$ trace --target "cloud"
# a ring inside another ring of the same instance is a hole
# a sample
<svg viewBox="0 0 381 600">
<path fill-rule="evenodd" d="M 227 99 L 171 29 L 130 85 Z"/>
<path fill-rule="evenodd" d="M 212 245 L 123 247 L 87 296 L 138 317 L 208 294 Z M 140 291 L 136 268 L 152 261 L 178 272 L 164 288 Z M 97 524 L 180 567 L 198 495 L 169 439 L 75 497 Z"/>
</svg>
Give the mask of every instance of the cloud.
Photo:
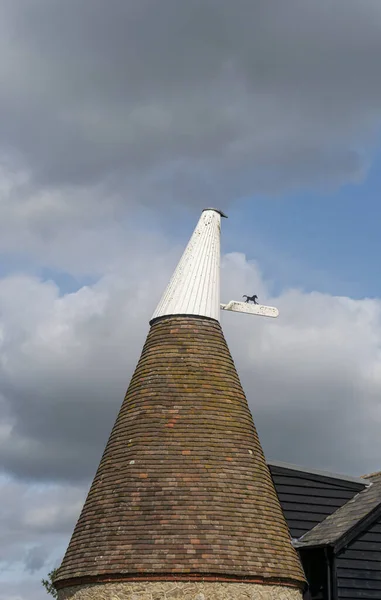
<svg viewBox="0 0 381 600">
<path fill-rule="evenodd" d="M 23 272 L 40 273 L 42 269 L 47 268 L 60 271 L 80 280 L 85 276 L 98 277 L 107 273 L 123 270 L 129 252 L 134 248 L 134 264 L 137 269 L 140 257 L 152 245 L 160 246 L 164 259 L 165 253 L 170 254 L 172 240 L 166 240 L 160 231 L 160 215 L 141 206 L 130 207 L 128 211 L 120 204 L 118 197 L 102 185 L 80 188 L 74 186 L 44 189 L 31 186 L 30 175 L 5 168 L 0 166 L 0 267 L 10 265 L 9 272 Z M 168 220 L 177 215 L 166 214 Z"/>
<path fill-rule="evenodd" d="M 250 323 L 250 336 L 245 316 L 234 319 L 234 315 L 223 315 L 226 334 L 246 392 L 266 455 L 270 458 L 355 475 L 379 469 L 380 444 L 378 431 L 381 423 L 381 410 L 379 402 L 381 387 L 381 303 L 379 299 L 354 300 L 347 297 L 336 297 L 316 292 L 306 294 L 299 290 L 286 290 L 277 298 L 268 297 L 256 263 L 248 263 L 241 254 L 231 254 L 225 258 L 225 281 L 228 281 L 229 297 L 238 289 L 257 290 L 261 301 L 278 306 L 281 315 L 277 321 L 260 320 Z"/>
<path fill-rule="evenodd" d="M 120 400 L 136 359 L 137 348 L 142 345 L 154 304 L 159 299 L 152 295 L 152 290 L 162 289 L 164 285 L 162 274 L 159 270 L 163 257 L 153 258 L 148 253 L 143 268 L 138 258 L 120 275 L 106 276 L 93 286 L 83 287 L 74 293 L 60 296 L 57 286 L 51 282 L 42 282 L 30 277 L 10 277 L 0 282 L 0 394 L 1 412 L 5 415 L 0 432 L 0 444 L 3 454 L 4 469 L 23 477 L 56 479 L 88 476 L 96 466 L 96 461 L 120 404 Z"/>
<path fill-rule="evenodd" d="M 0 388 L 3 419 L 0 434 L 1 467 L 5 472 L 23 479 L 46 481 L 88 481 L 94 473 L 141 350 L 148 328 L 148 321 L 159 298 L 152 296 L 152 289 L 163 289 L 170 272 L 160 259 L 160 253 L 152 248 L 136 269 L 105 277 L 94 285 L 81 288 L 77 292 L 61 295 L 54 284 L 26 277 L 9 277 L 0 282 Z M 381 303 L 377 300 L 354 300 L 315 293 L 307 294 L 297 290 L 286 290 L 276 299 L 271 298 L 257 265 L 240 254 L 228 254 L 223 262 L 223 297 L 227 300 L 239 297 L 242 291 L 255 291 L 263 302 L 279 305 L 281 316 L 276 322 L 234 314 L 223 315 L 223 325 L 268 457 L 356 474 L 377 469 L 380 446 L 378 434 L 381 416 L 378 400 L 381 391 L 380 322 Z"/>
<path fill-rule="evenodd" d="M 31 5 L 3 0 L 0 27 L 0 239 L 1 262 L 37 272 L 43 266 L 81 275 L 98 275 L 114 270 L 124 254 L 127 236 L 139 244 L 138 222 L 158 220 L 164 213 L 168 222 L 177 220 L 181 207 L 226 206 L 232 199 L 253 194 L 282 193 L 300 187 L 334 186 L 361 179 L 371 162 L 372 146 L 379 133 L 381 110 L 381 86 L 378 69 L 381 40 L 378 24 L 381 10 L 378 0 L 326 0 L 319 2 L 296 0 L 236 0 L 191 0 L 184 5 L 174 0 L 162 0 L 159 12 L 154 0 L 95 2 L 72 0 L 62 3 L 38 0 Z"/>
<path fill-rule="evenodd" d="M 40 545 L 41 546 L 34 546 L 27 551 L 25 559 L 25 563 L 26 571 L 32 574 L 36 572 L 41 570 L 45 565 L 48 554 L 46 548 Z"/>
<path fill-rule="evenodd" d="M 318 3 L 310 1 L 249 0 L 192 0 L 185 5 L 174 0 L 162 0 L 159 11 L 153 0 L 139 2 L 70 0 L 62 4 L 39 0 L 32 7 L 7 0 L 3 3 L 0 30 L 0 117 L 3 125 L 0 149 L 7 167 L 26 171 L 31 186 L 47 187 L 107 185 L 122 206 L 140 201 L 148 204 L 188 202 L 202 206 L 206 197 L 226 200 L 245 194 L 282 191 L 305 185 L 330 184 L 359 180 L 367 165 L 367 152 L 380 127 L 381 85 L 378 75 L 378 59 L 381 49 L 379 30 L 380 6 L 378 0 L 326 0 Z M 87 200 L 79 196 L 79 203 L 86 213 Z"/>
<path fill-rule="evenodd" d="M 42 485 L 19 481 L 2 476 L 0 480 L 0 491 L 2 499 L 2 504 L 0 512 L 0 525 L 2 541 L 0 552 L 0 587 L 2 592 L 4 583 L 14 573 L 18 573 L 18 581 L 28 578 L 28 574 L 34 575 L 34 579 L 38 578 L 38 573 L 44 575 L 52 568 L 58 565 L 83 503 L 86 491 L 84 487 L 68 485 L 54 485 L 50 484 Z"/>
<path fill-rule="evenodd" d="M 41 600 L 41 585 L 30 579 L 21 582 L 13 583 L 8 583 L 2 584 L 2 588 L 0 592 L 0 600 Z"/>
</svg>

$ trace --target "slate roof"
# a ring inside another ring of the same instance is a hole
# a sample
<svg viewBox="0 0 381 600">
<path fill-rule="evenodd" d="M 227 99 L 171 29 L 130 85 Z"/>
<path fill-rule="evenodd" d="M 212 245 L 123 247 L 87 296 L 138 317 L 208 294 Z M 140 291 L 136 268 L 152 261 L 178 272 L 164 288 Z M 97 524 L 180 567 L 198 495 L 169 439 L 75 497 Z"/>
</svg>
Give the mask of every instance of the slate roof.
<svg viewBox="0 0 381 600">
<path fill-rule="evenodd" d="M 340 473 L 331 472 L 326 470 L 321 470 L 294 464 L 282 461 L 276 460 L 269 460 L 268 458 L 267 463 L 270 467 L 277 467 L 286 469 L 290 471 L 294 471 L 299 472 L 305 474 L 309 474 L 320 477 L 324 477 L 324 480 L 330 479 L 359 484 L 364 488 L 367 483 L 367 478 L 372 477 L 370 475 L 359 477 L 352 476 Z"/>
<path fill-rule="evenodd" d="M 263 453 L 246 399 L 220 325 L 217 321 L 204 318 L 181 316 L 160 318 L 151 327 L 139 361 L 55 582 L 58 588 L 93 581 L 121 580 L 136 577 L 212 576 L 224 580 L 228 577 L 267 583 L 274 582 L 303 586 L 304 576 L 297 554 L 291 543 L 289 532 Z"/>
<path fill-rule="evenodd" d="M 312 547 L 330 545 L 334 545 L 346 534 L 356 527 L 361 525 L 361 522 L 381 506 L 381 472 L 366 476 L 366 480 L 370 483 L 368 486 L 335 512 L 329 516 L 300 538 L 295 544 L 296 547 Z"/>
</svg>

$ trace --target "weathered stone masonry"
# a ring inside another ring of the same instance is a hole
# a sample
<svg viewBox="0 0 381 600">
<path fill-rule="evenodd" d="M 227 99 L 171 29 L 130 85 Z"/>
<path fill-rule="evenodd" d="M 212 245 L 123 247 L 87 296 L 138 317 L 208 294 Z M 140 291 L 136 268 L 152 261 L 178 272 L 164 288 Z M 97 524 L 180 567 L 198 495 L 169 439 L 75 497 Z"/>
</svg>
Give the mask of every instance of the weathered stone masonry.
<svg viewBox="0 0 381 600">
<path fill-rule="evenodd" d="M 99 585 L 86 585 L 82 587 L 71 587 L 59 593 L 59 600 L 300 600 L 301 596 L 300 591 L 292 588 L 267 585 L 236 583 L 211 583 L 193 582 L 189 583 L 179 582 L 157 582 L 145 583 L 111 583 Z"/>
</svg>

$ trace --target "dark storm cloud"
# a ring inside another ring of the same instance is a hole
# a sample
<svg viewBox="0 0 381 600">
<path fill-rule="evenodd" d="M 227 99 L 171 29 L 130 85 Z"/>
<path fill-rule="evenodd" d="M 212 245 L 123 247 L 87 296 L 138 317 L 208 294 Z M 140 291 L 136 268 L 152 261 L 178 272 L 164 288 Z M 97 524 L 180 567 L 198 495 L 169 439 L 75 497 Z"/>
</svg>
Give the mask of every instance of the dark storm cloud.
<svg viewBox="0 0 381 600">
<path fill-rule="evenodd" d="M 307 183 L 338 182 L 359 177 L 364 166 L 361 150 L 370 142 L 381 116 L 381 81 L 378 75 L 381 50 L 381 9 L 378 0 L 287 0 L 191 0 L 182 3 L 175 0 L 107 0 L 83 0 L 20 2 L 4 1 L 1 10 L 0 96 L 1 146 L 3 155 L 28 169 L 35 184 L 87 184 L 106 180 L 120 190 L 127 186 L 148 202 L 156 202 L 161 195 L 201 202 L 199 196 L 206 193 L 233 195 L 261 190 L 274 191 Z"/>
</svg>

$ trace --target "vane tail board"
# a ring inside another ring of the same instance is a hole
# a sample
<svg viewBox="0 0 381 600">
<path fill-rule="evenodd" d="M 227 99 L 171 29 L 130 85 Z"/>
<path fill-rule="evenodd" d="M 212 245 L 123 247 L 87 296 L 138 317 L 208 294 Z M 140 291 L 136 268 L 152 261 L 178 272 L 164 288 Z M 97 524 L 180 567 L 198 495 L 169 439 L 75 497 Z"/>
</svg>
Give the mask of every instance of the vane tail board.
<svg viewBox="0 0 381 600">
<path fill-rule="evenodd" d="M 231 301 L 226 304 L 220 304 L 220 308 L 227 311 L 238 312 L 249 314 L 274 318 L 278 317 L 279 313 L 278 309 L 274 307 L 257 304 L 252 304 L 245 302 L 235 301 Z"/>
</svg>

